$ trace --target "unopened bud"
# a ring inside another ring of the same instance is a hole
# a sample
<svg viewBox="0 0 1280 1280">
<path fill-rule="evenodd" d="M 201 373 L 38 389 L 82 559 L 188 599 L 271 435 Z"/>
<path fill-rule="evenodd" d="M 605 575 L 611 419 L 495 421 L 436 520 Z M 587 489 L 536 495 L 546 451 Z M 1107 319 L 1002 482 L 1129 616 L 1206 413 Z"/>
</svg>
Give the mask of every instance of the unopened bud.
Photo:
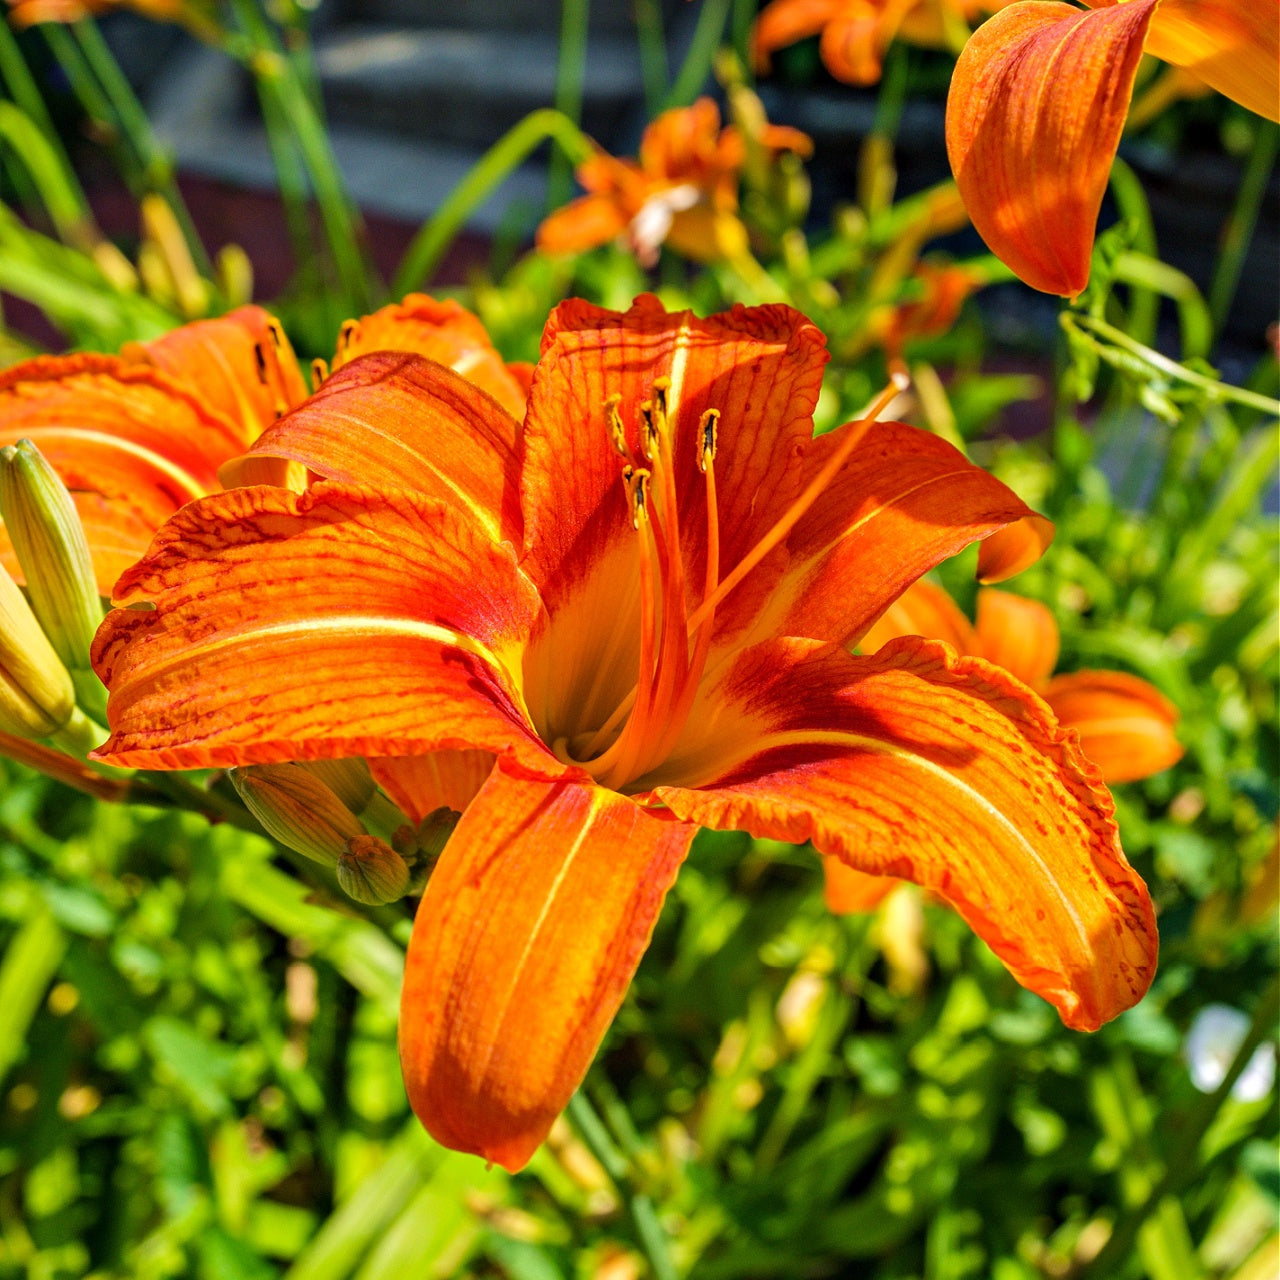
<svg viewBox="0 0 1280 1280">
<path fill-rule="evenodd" d="M 410 873 L 406 862 L 395 850 L 376 837 L 369 835 L 360 835 L 349 840 L 345 851 L 337 862 L 336 874 L 339 885 L 350 898 L 367 905 L 382 905 L 400 900 L 410 888 Z"/>
<path fill-rule="evenodd" d="M 248 766 L 231 770 L 229 776 L 244 803 L 270 835 L 286 846 L 320 863 L 332 866 L 345 854 L 348 841 L 365 835 L 363 827 L 349 809 L 326 783 L 299 763 Z"/>
<path fill-rule="evenodd" d="M 68 722 L 75 708 L 75 692 L 69 672 L 50 643 L 20 589 L 7 572 L 0 568 L 0 732 L 23 738 L 42 738 L 53 734 Z"/>
<path fill-rule="evenodd" d="M 73 670 L 88 670 L 90 646 L 103 614 L 88 546 L 79 515 L 64 483 L 32 442 L 26 439 L 0 450 L 0 512 L 24 574 L 31 608 L 63 665 Z"/>
<path fill-rule="evenodd" d="M 316 777 L 329 787 L 346 807 L 357 814 L 367 806 L 374 794 L 376 785 L 363 758 L 353 758 L 329 759 L 301 762 L 300 767 Z"/>
</svg>

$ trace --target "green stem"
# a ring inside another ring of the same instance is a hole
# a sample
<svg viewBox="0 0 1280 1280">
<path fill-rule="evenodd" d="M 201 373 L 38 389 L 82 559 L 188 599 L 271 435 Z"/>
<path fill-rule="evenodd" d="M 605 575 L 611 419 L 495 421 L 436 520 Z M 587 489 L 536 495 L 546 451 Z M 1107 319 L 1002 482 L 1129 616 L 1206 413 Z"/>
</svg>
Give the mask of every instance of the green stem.
<svg viewBox="0 0 1280 1280">
<path fill-rule="evenodd" d="M 606 1128 L 581 1089 L 570 1100 L 566 1112 L 585 1143 L 626 1199 L 639 1242 L 644 1250 L 656 1280 L 678 1280 L 678 1273 L 671 1258 L 666 1234 L 659 1221 L 651 1197 L 631 1190 L 630 1164 L 611 1140 Z"/>
<path fill-rule="evenodd" d="M 1209 293 L 1209 307 L 1215 335 L 1221 333 L 1234 298 L 1280 142 L 1280 125 L 1262 119 L 1258 124 L 1252 151 L 1249 157 L 1233 209 L 1226 226 L 1216 269 Z"/>
<path fill-rule="evenodd" d="M 80 760 L 84 760 L 90 751 L 102 744 L 107 736 L 106 730 L 87 716 L 79 707 L 75 707 L 68 721 L 62 727 L 49 737 L 50 742 L 66 753 Z"/>
<path fill-rule="evenodd" d="M 703 0 L 689 48 L 665 104 L 668 108 L 689 105 L 701 91 L 709 76 L 716 52 L 720 44 L 733 0 Z"/>
<path fill-rule="evenodd" d="M 1194 1182 L 1199 1175 L 1201 1162 L 1197 1157 L 1199 1145 L 1261 1042 L 1275 1035 L 1276 1020 L 1280 1015 L 1280 978 L 1273 978 L 1257 1005 L 1250 1030 L 1241 1044 L 1226 1075 L 1217 1089 L 1199 1100 L 1181 1126 L 1180 1138 L 1164 1161 L 1165 1171 L 1140 1204 L 1121 1219 L 1104 1247 L 1089 1264 L 1076 1274 L 1076 1280 L 1092 1277 L 1103 1280 L 1119 1274 L 1123 1263 L 1130 1253 L 1145 1222 L 1167 1196 L 1175 1195 Z"/>
<path fill-rule="evenodd" d="M 1154 368 L 1167 375 L 1203 391 L 1209 400 L 1220 403 L 1232 402 L 1272 415 L 1280 414 L 1280 401 L 1210 378 L 1172 360 L 1149 347 L 1132 339 L 1126 334 L 1098 318 L 1073 312 L 1062 312 L 1061 322 L 1066 326 L 1087 329 L 1116 346 L 1138 357 Z"/>
<path fill-rule="evenodd" d="M 1182 272 L 1155 258 L 1142 253 L 1124 252 L 1117 257 L 1113 267 L 1116 280 L 1171 298 L 1178 307 L 1183 359 L 1206 358 L 1211 350 L 1214 330 L 1210 313 L 1200 292 L 1191 279 Z"/>
<path fill-rule="evenodd" d="M 1117 157 L 1113 162 L 1110 179 L 1110 189 L 1121 217 L 1133 228 L 1132 248 L 1154 260 L 1160 258 L 1150 207 L 1140 180 L 1129 166 Z M 1159 296 L 1139 278 L 1130 282 L 1130 304 L 1125 327 L 1139 342 L 1150 343 L 1155 337 L 1159 306 Z"/>
<path fill-rule="evenodd" d="M 212 265 L 178 188 L 172 156 L 158 142 L 146 113 L 105 42 L 96 23 L 87 19 L 71 24 L 71 31 L 87 66 L 103 90 L 118 129 L 137 158 L 145 187 L 162 195 L 173 211 L 201 275 L 212 275 Z"/>
<path fill-rule="evenodd" d="M 38 86 L 28 67 L 20 48 L 8 23 L 0 23 L 0 75 L 11 99 L 41 130 L 52 143 L 58 136 Z M 64 150 L 63 159 L 67 169 L 71 167 Z"/>
<path fill-rule="evenodd" d="M 647 117 L 652 118 L 660 112 L 669 90 L 669 70 L 662 14 L 658 0 L 635 0 L 634 7 Z"/>
<path fill-rule="evenodd" d="M 483 155 L 430 219 L 423 224 L 402 259 L 392 283 L 393 295 L 399 297 L 426 284 L 442 257 L 469 216 L 508 175 L 514 170 L 544 141 L 553 140 L 577 165 L 591 154 L 592 144 L 571 120 L 558 111 L 548 108 L 535 111 L 514 126 Z"/>
<path fill-rule="evenodd" d="M 370 309 L 372 266 L 366 259 L 363 226 L 347 192 L 321 119 L 299 77 L 297 65 L 284 53 L 277 36 L 253 0 L 234 0 L 234 10 L 252 50 L 231 49 L 253 76 L 261 95 L 269 96 L 293 135 L 318 207 L 327 245 L 342 289 L 344 313 L 354 315 Z"/>
<path fill-rule="evenodd" d="M 577 126 L 581 124 L 587 46 L 590 0 L 561 0 L 560 42 L 554 99 L 554 107 Z M 552 153 L 548 172 L 547 209 L 555 209 L 567 202 L 572 191 L 572 164 L 562 151 Z"/>
</svg>

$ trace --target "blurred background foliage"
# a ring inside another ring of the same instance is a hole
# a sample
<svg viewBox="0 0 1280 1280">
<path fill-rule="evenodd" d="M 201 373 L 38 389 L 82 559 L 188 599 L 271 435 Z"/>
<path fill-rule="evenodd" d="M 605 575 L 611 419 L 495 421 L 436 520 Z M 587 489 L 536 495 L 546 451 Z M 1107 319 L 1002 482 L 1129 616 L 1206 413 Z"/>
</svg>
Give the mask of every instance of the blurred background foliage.
<svg viewBox="0 0 1280 1280">
<path fill-rule="evenodd" d="M 939 212 L 930 187 L 895 198 L 894 136 L 907 95 L 943 96 L 950 60 L 907 49 L 891 61 L 857 160 L 860 187 L 815 220 L 805 168 L 789 161 L 744 174 L 739 204 L 759 271 L 663 256 L 651 272 L 617 246 L 553 260 L 512 233 L 455 294 L 478 311 L 508 359 L 532 359 L 548 308 L 570 293 L 622 307 L 646 287 L 706 314 L 738 300 L 787 299 L 816 319 L 836 353 L 818 412 L 820 430 L 846 420 L 885 382 L 890 321 L 921 296 L 920 255 L 960 255 L 987 293 L 939 330 L 904 334 L 916 397 L 901 413 L 963 447 L 1058 524 L 1054 548 L 1012 587 L 1050 604 L 1063 632 L 1060 668 L 1126 669 L 1148 679 L 1180 708 L 1185 758 L 1165 774 L 1114 789 L 1125 847 L 1158 904 L 1161 968 L 1145 1001 L 1091 1037 L 1064 1030 L 1048 1006 L 1021 989 L 954 915 L 917 894 L 898 895 L 872 917 L 832 917 L 811 850 L 703 832 L 670 898 L 632 992 L 578 1098 L 524 1173 L 514 1176 L 435 1146 L 407 1112 L 394 1031 L 409 906 L 366 912 L 311 881 L 268 840 L 178 812 L 106 806 L 0 760 L 0 1280 L 384 1280 L 389 1277 L 503 1277 L 511 1280 L 865 1276 L 878 1280 L 1269 1279 L 1279 1274 L 1277 1093 L 1234 1097 L 1233 1081 L 1276 1032 L 1278 682 L 1275 354 L 1257 341 L 1224 353 L 1220 342 L 1275 158 L 1275 129 L 1216 101 L 1181 102 L 1144 126 L 1148 154 L 1205 141 L 1241 158 L 1243 177 L 1213 277 L 1199 282 L 1161 259 L 1142 183 L 1122 161 L 1112 183 L 1118 225 L 1099 242 L 1091 291 L 1060 314 L 1057 341 L 1008 319 L 1009 273 Z M 210 255 L 195 232 L 171 167 L 91 21 L 0 37 L 6 206 L 0 209 L 0 292 L 36 307 L 62 344 L 108 350 L 251 297 L 251 265 L 234 246 Z M 339 320 L 428 280 L 481 195 L 547 138 L 580 157 L 569 65 L 555 107 L 501 140 L 382 281 L 370 265 L 357 213 L 325 148 L 322 108 L 308 90 L 304 10 L 234 4 L 222 44 L 256 84 L 277 148 L 291 234 L 312 246 L 278 307 L 302 353 L 329 353 Z M 702 86 L 722 36 L 740 55 L 720 63 L 721 100 L 740 123 L 757 108 L 741 56 L 753 6 L 702 0 L 706 22 L 664 86 L 686 103 Z M 140 236 L 119 244 L 99 231 L 67 140 L 89 119 L 140 206 Z M 1241 1009 L 1251 1030 L 1219 1051 L 1231 1068 L 1209 1094 L 1192 1083 L 1186 1041 L 1198 1014 L 1219 1003 Z M 778 57 L 779 86 L 822 81 L 812 41 Z M 941 580 L 971 609 L 973 555 L 945 565 Z M 79 108 L 48 112 L 43 77 L 56 65 Z M 10 359 L 53 338 L 7 327 Z M 1210 361 L 1226 359 L 1238 387 L 1224 387 Z"/>
</svg>

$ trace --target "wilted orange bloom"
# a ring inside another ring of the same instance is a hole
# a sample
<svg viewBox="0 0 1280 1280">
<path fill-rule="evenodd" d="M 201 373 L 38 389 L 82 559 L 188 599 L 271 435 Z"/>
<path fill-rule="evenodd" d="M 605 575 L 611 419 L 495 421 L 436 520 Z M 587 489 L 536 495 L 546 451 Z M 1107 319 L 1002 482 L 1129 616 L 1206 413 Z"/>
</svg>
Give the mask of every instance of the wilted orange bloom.
<svg viewBox="0 0 1280 1280">
<path fill-rule="evenodd" d="M 980 14 L 998 9 L 1010 0 L 773 0 L 758 16 L 752 35 L 753 57 L 758 71 L 767 72 L 773 51 L 820 33 L 820 57 L 830 73 L 838 79 L 856 85 L 871 85 L 880 79 L 884 54 L 893 39 L 901 38 L 921 46 L 939 48 L 960 43 Z"/>
<path fill-rule="evenodd" d="M 1183 753 L 1175 735 L 1179 711 L 1147 681 L 1123 672 L 1088 670 L 1054 676 L 1059 650 L 1059 630 L 1051 612 L 1044 604 L 1002 591 L 984 589 L 978 593 L 976 626 L 972 625 L 945 590 L 923 579 L 908 589 L 864 636 L 861 647 L 868 653 L 901 636 L 918 635 L 947 641 L 959 654 L 982 658 L 997 664 L 1042 697 L 1062 727 L 1076 732 L 1081 750 L 1108 784 L 1139 780 L 1173 766 Z M 825 861 L 827 904 L 837 911 L 870 910 L 902 881 L 863 875 L 829 858 Z"/>
<path fill-rule="evenodd" d="M 1185 70 L 1262 116 L 1280 120 L 1280 11 L 1275 0 L 1091 0 L 1087 12 L 1053 0 L 1020 0 L 985 23 L 964 48 L 953 75 L 947 110 L 947 143 L 953 172 L 976 229 L 995 253 L 1028 284 L 1047 292 L 1073 297 L 1087 285 L 1096 222 L 1128 110 L 1138 66 L 1144 50 Z"/>
<path fill-rule="evenodd" d="M 547 253 L 575 253 L 623 238 L 642 264 L 652 266 L 663 243 L 669 242 L 678 252 L 696 261 L 709 262 L 731 258 L 746 248 L 746 232 L 737 216 L 739 175 L 746 160 L 746 145 L 740 131 L 731 125 L 722 129 L 719 108 L 711 98 L 701 98 L 689 107 L 668 110 L 651 122 L 642 136 L 638 161 L 612 157 L 601 149 L 576 170 L 578 180 L 589 193 L 550 215 L 538 228 L 537 246 Z M 807 157 L 813 148 L 807 135 L 788 127 L 765 125 L 758 142 L 771 152 L 791 151 Z"/>
<path fill-rule="evenodd" d="M 219 489 L 218 468 L 244 452 L 271 422 L 306 399 L 307 388 L 290 345 L 278 323 L 259 307 L 244 307 L 221 318 L 184 325 L 152 342 L 127 345 L 118 356 L 90 354 L 33 358 L 0 374 L 0 446 L 27 437 L 38 446 L 72 492 L 85 527 L 100 589 L 107 596 L 118 575 L 143 554 L 155 530 L 186 502 Z M 413 351 L 454 367 L 514 412 L 523 412 L 527 372 L 504 366 L 478 319 L 456 304 L 415 295 L 344 327 L 334 365 L 381 347 Z M 16 564 L 0 539 L 0 560 L 16 572 Z"/>
<path fill-rule="evenodd" d="M 386 352 L 351 362 L 259 439 L 254 454 L 300 462 L 315 479 L 303 493 L 260 485 L 202 497 L 169 520 L 142 561 L 123 576 L 94 649 L 95 666 L 110 690 L 110 739 L 97 755 L 115 765 L 184 769 L 364 755 L 389 793 L 417 820 L 444 804 L 464 812 L 425 889 L 407 954 L 399 1042 L 410 1101 L 439 1141 L 516 1169 L 525 1164 L 580 1081 L 623 996 L 698 824 L 814 846 L 863 870 L 915 879 L 951 901 L 1020 980 L 1054 1003 L 1070 1026 L 1091 1029 L 1140 998 L 1152 976 L 1157 938 L 1147 892 L 1120 852 L 1107 791 L 1041 701 L 997 667 L 919 638 L 900 639 L 869 658 L 848 651 L 910 582 L 969 542 L 1034 516 L 1011 491 L 936 437 L 901 424 L 860 421 L 813 439 L 811 425 L 826 356 L 821 333 L 788 306 L 742 308 L 703 320 L 643 297 L 624 315 L 570 300 L 550 316 L 523 423 L 449 368 Z"/>
<path fill-rule="evenodd" d="M 924 292 L 917 300 L 897 305 L 890 310 L 881 328 L 881 344 L 890 358 L 901 359 L 906 342 L 948 333 L 954 325 L 967 298 L 985 283 L 984 277 L 964 264 L 936 264 L 921 260 L 913 274 Z"/>
</svg>

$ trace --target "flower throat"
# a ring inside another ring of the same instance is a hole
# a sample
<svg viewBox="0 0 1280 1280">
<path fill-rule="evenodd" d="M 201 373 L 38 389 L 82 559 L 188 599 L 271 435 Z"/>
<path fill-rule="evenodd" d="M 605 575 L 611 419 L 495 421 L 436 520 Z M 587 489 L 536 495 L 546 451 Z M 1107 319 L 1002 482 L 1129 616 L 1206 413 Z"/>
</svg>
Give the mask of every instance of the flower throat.
<svg viewBox="0 0 1280 1280">
<path fill-rule="evenodd" d="M 863 418 L 849 426 L 838 448 L 790 506 L 744 556 L 721 578 L 719 523 L 715 475 L 720 411 L 712 407 L 702 412 L 694 438 L 695 462 L 705 481 L 706 562 L 698 603 L 691 613 L 677 498 L 673 432 L 671 428 L 671 378 L 655 378 L 650 397 L 639 405 L 639 456 L 630 447 L 620 411 L 621 395 L 610 395 L 603 403 L 604 424 L 620 460 L 631 524 L 636 536 L 640 594 L 638 670 L 635 685 L 596 729 L 557 738 L 551 747 L 562 761 L 583 767 L 599 784 L 618 790 L 652 770 L 668 756 L 684 729 L 707 666 L 717 607 L 785 538 L 839 471 L 868 428 L 908 383 L 905 373 L 894 370 L 890 384 L 875 398 Z"/>
</svg>

